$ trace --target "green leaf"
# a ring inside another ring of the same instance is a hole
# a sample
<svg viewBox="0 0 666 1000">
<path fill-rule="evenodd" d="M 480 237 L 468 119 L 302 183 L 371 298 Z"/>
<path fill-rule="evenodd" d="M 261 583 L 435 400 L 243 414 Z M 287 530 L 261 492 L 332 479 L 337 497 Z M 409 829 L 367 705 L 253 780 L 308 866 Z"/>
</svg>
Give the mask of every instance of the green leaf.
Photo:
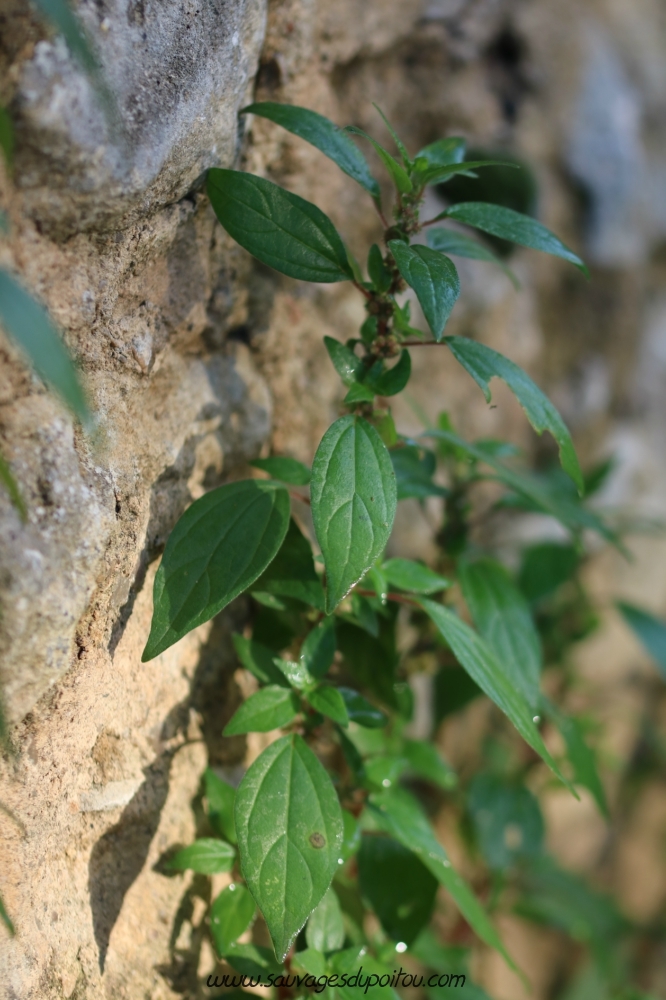
<svg viewBox="0 0 666 1000">
<path fill-rule="evenodd" d="M 344 244 L 332 223 L 318 207 L 263 178 L 233 170 L 211 169 L 208 174 L 207 190 L 217 218 L 232 238 L 260 261 L 291 277 L 312 282 L 335 282 L 354 279 Z"/>
<path fill-rule="evenodd" d="M 202 838 L 197 840 L 191 845 L 179 851 L 165 866 L 168 870 L 177 871 L 191 870 L 201 874 L 211 875 L 230 871 L 234 863 L 236 852 L 232 846 L 218 839 L 210 838 Z"/>
<path fill-rule="evenodd" d="M 443 331 L 460 292 L 460 282 L 455 266 L 448 258 L 437 252 L 421 245 L 409 246 L 398 240 L 391 240 L 388 244 L 402 277 L 415 291 L 424 314 L 436 341 L 441 341 Z"/>
<path fill-rule="evenodd" d="M 514 584 L 505 568 L 496 561 L 487 558 L 472 562 L 463 560 L 459 567 L 459 581 L 475 625 L 494 653 L 505 675 L 515 689 L 522 694 L 534 714 L 539 706 L 542 659 L 540 640 L 526 600 Z"/>
<path fill-rule="evenodd" d="M 542 542 L 527 548 L 523 551 L 518 581 L 520 588 L 531 603 L 536 603 L 551 595 L 563 584 L 572 579 L 580 564 L 580 554 L 575 546 L 554 542 Z"/>
<path fill-rule="evenodd" d="M 283 972 L 282 963 L 276 962 L 273 952 L 268 948 L 263 947 L 248 943 L 249 944 L 236 944 L 227 949 L 225 960 L 242 975 L 254 978 L 261 977 L 265 980 L 272 973 L 274 977 Z"/>
<path fill-rule="evenodd" d="M 339 950 L 344 945 L 345 933 L 342 914 L 337 897 L 333 889 L 329 888 L 309 918 L 306 928 L 306 941 L 309 948 L 324 953 Z"/>
<path fill-rule="evenodd" d="M 278 667 L 288 681 L 290 685 L 300 691 L 308 691 L 312 689 L 316 686 L 316 680 L 309 672 L 305 664 L 302 660 L 298 662 L 290 661 L 275 657 L 274 662 Z"/>
<path fill-rule="evenodd" d="M 379 621 L 380 631 L 379 638 L 374 637 L 364 630 L 339 617 L 336 620 L 336 633 L 338 646 L 352 675 L 358 684 L 369 691 L 385 704 L 393 708 L 397 707 L 395 688 L 396 679 L 395 674 L 398 659 L 395 644 L 395 627 L 393 618 L 396 606 L 394 603 L 388 610 L 391 616 L 387 619 L 382 616 Z"/>
<path fill-rule="evenodd" d="M 544 698 L 544 704 L 546 713 L 559 730 L 566 744 L 568 758 L 573 768 L 573 778 L 574 782 L 588 789 L 591 793 L 602 815 L 608 819 L 609 813 L 605 790 L 600 778 L 595 754 L 587 744 L 584 737 L 584 730 L 579 720 L 565 715 Z"/>
<path fill-rule="evenodd" d="M 451 581 L 419 563 L 406 559 L 394 558 L 389 560 L 382 565 L 382 570 L 390 584 L 402 590 L 425 595 L 433 594 L 447 588 L 451 585 Z"/>
<path fill-rule="evenodd" d="M 340 854 L 343 861 L 349 860 L 358 850 L 361 844 L 361 831 L 359 821 L 348 811 L 343 808 L 342 813 L 344 831 Z"/>
<path fill-rule="evenodd" d="M 336 639 L 333 619 L 325 619 L 309 632 L 301 647 L 300 660 L 314 678 L 321 679 L 328 671 L 333 661 L 336 649 Z"/>
<path fill-rule="evenodd" d="M 391 532 L 396 508 L 396 482 L 389 454 L 377 431 L 363 419 L 351 415 L 337 420 L 324 435 L 314 459 L 311 486 L 311 503 L 314 526 L 325 563 L 327 578 L 326 609 L 329 615 L 351 589 L 363 576 L 383 552 Z"/>
<path fill-rule="evenodd" d="M 663 678 L 666 679 L 666 623 L 650 613 L 626 602 L 618 602 L 617 607 L 627 623 L 656 663 Z"/>
<path fill-rule="evenodd" d="M 448 716 L 461 710 L 474 699 L 484 693 L 464 669 L 457 667 L 442 667 L 435 676 L 434 682 L 435 706 L 435 722 L 437 726 Z"/>
<path fill-rule="evenodd" d="M 0 920 L 5 926 L 9 932 L 11 936 L 15 936 L 15 928 L 8 914 L 3 902 L 2 897 L 0 897 Z"/>
<path fill-rule="evenodd" d="M 9 466 L 4 457 L 0 453 L 0 481 L 4 486 L 8 493 L 12 504 L 17 510 L 22 520 L 25 521 L 27 517 L 27 509 L 19 488 L 16 482 Z"/>
<path fill-rule="evenodd" d="M 208 804 L 208 813 L 209 819 L 215 831 L 232 843 L 237 843 L 234 817 L 235 789 L 226 782 L 221 779 L 208 767 L 204 773 L 205 794 Z"/>
<path fill-rule="evenodd" d="M 275 685 L 269 685 L 252 695 L 239 707 L 223 730 L 223 735 L 228 736 L 257 732 L 268 732 L 283 727 L 293 720 L 299 710 L 297 698 L 291 690 Z"/>
<path fill-rule="evenodd" d="M 236 597 L 251 586 L 275 557 L 286 535 L 290 516 L 289 496 L 285 489 L 270 481 L 246 480 L 231 483 L 209 492 L 192 504 L 179 519 L 169 538 L 154 584 L 154 609 L 150 635 L 142 657 L 143 662 L 153 658 L 173 644 L 194 628 L 213 617 Z"/>
<path fill-rule="evenodd" d="M 317 978 L 327 975 L 328 971 L 326 956 L 320 952 L 312 948 L 308 948 L 303 951 L 294 953 L 290 967 L 298 971 L 302 971 Z"/>
<path fill-rule="evenodd" d="M 515 968 L 486 912 L 462 877 L 453 869 L 445 851 L 436 838 L 428 820 L 415 799 L 403 789 L 397 788 L 388 792 L 378 793 L 371 797 L 371 807 L 381 826 L 390 836 L 417 855 L 440 883 L 448 890 L 464 917 L 481 940 L 501 953 L 511 968 Z"/>
<path fill-rule="evenodd" d="M 11 169 L 13 161 L 14 143 L 15 145 L 13 123 L 11 117 L 8 112 L 4 107 L 0 107 L 0 149 L 5 158 L 7 167 Z"/>
<path fill-rule="evenodd" d="M 368 256 L 368 262 L 367 264 L 369 277 L 377 290 L 381 293 L 388 291 L 392 283 L 392 279 L 391 274 L 385 265 L 381 251 L 377 244 L 372 244 Z"/>
<path fill-rule="evenodd" d="M 356 691 L 347 687 L 339 687 L 338 690 L 346 707 L 349 720 L 363 727 L 372 729 L 384 727 L 388 721 L 387 716 Z"/>
<path fill-rule="evenodd" d="M 510 279 L 516 288 L 520 288 L 518 280 L 511 269 L 506 266 L 501 259 L 490 250 L 474 239 L 453 230 L 441 228 L 428 229 L 427 242 L 432 249 L 450 256 L 455 256 L 494 263 L 501 268 Z"/>
<path fill-rule="evenodd" d="M 295 937 L 326 892 L 337 869 L 343 834 L 343 821 L 335 789 L 322 765 L 300 737 L 290 734 L 271 744 L 249 768 L 238 790 L 236 800 L 236 823 L 243 876 L 265 919 L 279 960 L 283 960 Z"/>
<path fill-rule="evenodd" d="M 316 689 L 308 693 L 308 700 L 312 707 L 323 715 L 331 719 L 339 725 L 345 727 L 349 725 L 349 717 L 344 699 L 339 689 L 330 685 L 322 685 Z"/>
<path fill-rule="evenodd" d="M 468 798 L 468 807 L 474 826 L 480 849 L 490 868 L 497 870 L 506 869 L 522 858 L 537 856 L 543 848 L 544 823 L 538 801 L 526 787 L 507 785 L 492 774 L 480 774 L 475 777 L 470 786 Z"/>
<path fill-rule="evenodd" d="M 397 481 L 397 496 L 398 500 L 413 498 L 421 500 L 433 495 L 438 496 L 445 496 L 449 493 L 446 488 L 434 483 L 433 478 L 436 468 L 436 457 L 430 450 L 421 449 L 414 445 L 408 445 L 403 447 L 391 449 L 390 455 Z"/>
<path fill-rule="evenodd" d="M 355 135 L 358 135 L 366 139 L 372 144 L 387 170 L 398 192 L 402 194 L 409 194 L 412 190 L 412 183 L 406 170 L 377 142 L 370 136 L 362 130 L 354 126 L 347 126 L 345 131 Z"/>
<path fill-rule="evenodd" d="M 345 976 L 344 985 L 337 983 L 335 989 L 341 1000 L 401 1000 L 396 991 L 387 985 L 378 986 L 380 979 L 385 975 L 390 982 L 393 972 L 368 952 L 366 947 L 355 946 L 336 953 L 329 958 L 333 973 L 337 973 L 340 977 Z"/>
<path fill-rule="evenodd" d="M 0 269 L 0 320 L 6 331 L 20 347 L 37 373 L 50 388 L 57 392 L 75 415 L 85 424 L 90 424 L 91 416 L 76 370 L 58 333 L 47 313 L 18 282 L 4 270 Z"/>
<path fill-rule="evenodd" d="M 449 791 L 458 784 L 457 776 L 450 766 L 440 755 L 435 745 L 425 741 L 408 739 L 403 742 L 402 753 L 409 764 L 409 770 L 418 776 L 427 779 L 444 790 Z"/>
<path fill-rule="evenodd" d="M 399 152 L 404 165 L 408 170 L 411 166 L 411 160 L 404 144 L 391 124 L 384 113 L 374 101 L 373 106 L 378 112 L 385 124 Z"/>
<path fill-rule="evenodd" d="M 408 383 L 411 373 L 411 357 L 407 350 L 403 349 L 397 364 L 387 370 L 381 371 L 381 363 L 377 363 L 367 372 L 366 383 L 378 396 L 391 396 L 400 393 Z M 375 373 L 375 368 L 379 365 L 380 370 Z"/>
<path fill-rule="evenodd" d="M 450 164 L 458 164 L 463 162 L 466 150 L 466 140 L 458 137 L 450 137 L 439 140 L 423 148 L 417 155 L 416 160 L 423 159 L 429 167 L 442 166 Z"/>
<path fill-rule="evenodd" d="M 245 887 L 240 884 L 232 883 L 220 892 L 211 905 L 210 920 L 211 934 L 217 953 L 220 957 L 224 956 L 251 924 L 255 916 L 256 908 L 254 900 Z"/>
<path fill-rule="evenodd" d="M 347 406 L 354 406 L 359 403 L 364 402 L 373 402 L 375 393 L 370 387 L 362 383 L 353 384 L 344 398 L 343 403 Z"/>
<path fill-rule="evenodd" d="M 310 481 L 310 470 L 302 463 L 292 458 L 284 456 L 274 456 L 269 458 L 253 460 L 250 465 L 266 472 L 275 479 L 292 485 L 303 486 L 308 485 Z"/>
<path fill-rule="evenodd" d="M 331 360 L 344 385 L 348 387 L 352 386 L 358 381 L 360 376 L 365 370 L 362 360 L 354 353 L 352 349 L 333 338 L 325 336 L 324 343 Z"/>
<path fill-rule="evenodd" d="M 352 606 L 352 613 L 357 622 L 363 629 L 376 638 L 379 636 L 379 624 L 377 612 L 373 604 L 371 599 L 353 592 L 351 596 Z"/>
<path fill-rule="evenodd" d="M 292 517 L 283 542 L 277 554 L 255 585 L 256 589 L 280 597 L 285 597 L 297 600 L 323 611 L 324 607 L 324 595 L 322 585 L 315 569 L 311 543 L 304 536 Z"/>
<path fill-rule="evenodd" d="M 283 674 L 274 663 L 274 653 L 260 643 L 244 637 L 235 632 L 232 636 L 235 649 L 239 659 L 244 667 L 249 671 L 263 684 L 272 684 L 287 687 L 288 683 Z"/>
<path fill-rule="evenodd" d="M 463 202 L 452 206 L 446 211 L 446 216 L 454 220 L 479 229 L 491 235 L 537 250 L 559 257 L 572 263 L 588 277 L 589 272 L 584 262 L 549 230 L 544 226 L 532 218 L 509 208 L 484 202 Z"/>
<path fill-rule="evenodd" d="M 521 368 L 499 353 L 471 339 L 462 337 L 446 337 L 446 342 L 459 363 L 465 368 L 483 391 L 487 402 L 492 399 L 488 382 L 494 377 L 498 377 L 508 385 L 522 406 L 532 427 L 540 434 L 545 430 L 549 431 L 558 443 L 560 459 L 563 468 L 576 484 L 580 495 L 584 493 L 584 481 L 570 434 L 558 411 L 537 386 Z"/>
<path fill-rule="evenodd" d="M 370 193 L 375 200 L 379 200 L 380 192 L 379 185 L 373 176 L 363 155 L 344 130 L 337 126 L 328 119 L 311 110 L 295 106 L 270 102 L 253 104 L 241 110 L 241 114 L 254 114 L 269 119 L 313 145 L 338 165 L 342 170 Z"/>
<path fill-rule="evenodd" d="M 66 0 L 34 0 L 35 4 L 42 13 L 54 26 L 63 37 L 69 49 L 87 72 L 94 73 L 98 71 L 98 63 L 79 20 L 73 12 Z"/>
<path fill-rule="evenodd" d="M 429 922 L 433 911 L 438 884 L 437 880 L 416 854 L 391 837 L 364 834 L 358 856 L 359 884 L 361 890 L 389 937 L 410 946 L 420 932 Z"/>
<path fill-rule="evenodd" d="M 421 598 L 419 602 L 438 629 L 460 663 L 484 692 L 507 716 L 527 743 L 538 753 L 558 777 L 573 791 L 569 783 L 564 779 L 547 749 L 533 720 L 533 713 L 521 692 L 515 689 L 491 649 L 484 640 L 450 610 L 426 598 Z"/>
<path fill-rule="evenodd" d="M 456 175 L 469 175 L 470 172 L 486 167 L 500 166 L 508 168 L 517 167 L 517 164 L 507 163 L 506 161 L 490 160 L 480 160 L 476 161 L 467 161 L 457 164 L 434 165 L 427 170 L 422 172 L 419 179 L 421 184 L 426 185 L 432 185 L 445 182 Z"/>
</svg>

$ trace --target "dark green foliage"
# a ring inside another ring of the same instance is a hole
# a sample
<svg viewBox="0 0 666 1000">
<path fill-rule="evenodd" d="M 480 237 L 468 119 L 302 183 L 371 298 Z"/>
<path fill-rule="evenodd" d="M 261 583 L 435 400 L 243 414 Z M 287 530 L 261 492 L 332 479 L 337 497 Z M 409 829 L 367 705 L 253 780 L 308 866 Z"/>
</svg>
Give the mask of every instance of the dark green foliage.
<svg viewBox="0 0 666 1000">
<path fill-rule="evenodd" d="M 434 904 L 438 884 L 436 879 L 415 854 L 390 837 L 364 835 L 358 856 L 359 880 L 361 891 L 378 917 L 387 934 L 395 941 L 410 945 L 430 919 Z"/>
<path fill-rule="evenodd" d="M 447 257 L 427 247 L 421 246 L 409 246 L 398 240 L 391 240 L 388 245 L 404 280 L 414 289 L 426 319 L 436 341 L 441 339 L 443 331 L 460 292 L 460 282 L 454 265 Z"/>
<path fill-rule="evenodd" d="M 481 774 L 474 779 L 469 790 L 468 806 L 474 825 L 479 847 L 490 868 L 501 870 L 507 868 L 524 858 L 536 857 L 541 853 L 544 833 L 544 823 L 537 800 L 526 787 L 508 785 L 489 774 Z"/>
<path fill-rule="evenodd" d="M 648 612 L 625 602 L 618 602 L 618 607 L 625 620 L 654 660 L 664 678 L 666 678 L 666 623 Z"/>
</svg>

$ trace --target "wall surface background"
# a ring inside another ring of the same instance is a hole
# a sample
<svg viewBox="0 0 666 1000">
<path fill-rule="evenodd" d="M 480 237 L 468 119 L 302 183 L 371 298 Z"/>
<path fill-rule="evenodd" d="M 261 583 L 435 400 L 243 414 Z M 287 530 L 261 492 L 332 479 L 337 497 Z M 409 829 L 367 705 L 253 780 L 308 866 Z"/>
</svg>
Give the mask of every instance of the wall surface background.
<svg viewBox="0 0 666 1000">
<path fill-rule="evenodd" d="M 563 264 L 522 251 L 512 261 L 524 287 L 517 293 L 501 273 L 462 261 L 463 295 L 452 320 L 452 332 L 472 334 L 525 366 L 551 394 L 575 433 L 581 456 L 588 463 L 613 452 L 619 460 L 603 499 L 649 519 L 666 516 L 666 13 L 659 0 L 530 0 L 271 0 L 169 0 L 80 0 L 79 10 L 96 43 L 127 127 L 123 136 L 111 132 L 63 43 L 38 23 L 23 0 L 0 0 L 0 100 L 16 118 L 17 146 L 13 176 L 0 166 L 0 205 L 11 223 L 0 257 L 51 310 L 79 364 L 100 424 L 95 440 L 86 439 L 0 334 L 0 441 L 29 506 L 25 525 L 0 492 L 0 679 L 18 755 L 1 763 L 0 799 L 20 822 L 0 812 L 0 893 L 19 928 L 13 941 L 0 930 L 0 995 L 15 1000 L 202 997 L 215 960 L 204 938 L 207 880 L 163 876 L 155 867 L 164 851 L 193 837 L 200 775 L 207 762 L 232 778 L 260 747 L 221 739 L 222 726 L 249 688 L 231 653 L 230 633 L 245 620 L 243 600 L 149 664 L 139 663 L 150 621 L 152 580 L 167 535 L 186 504 L 223 480 L 248 474 L 247 461 L 269 446 L 308 462 L 340 399 L 321 336 L 351 337 L 364 316 L 360 300 L 344 286 L 300 286 L 252 262 L 217 226 L 200 179 L 209 166 L 239 164 L 311 199 L 329 214 L 355 250 L 381 234 L 362 191 L 319 153 L 263 120 L 238 120 L 237 111 L 253 97 L 302 104 L 387 138 L 371 102 L 378 102 L 413 149 L 449 133 L 497 150 L 511 149 L 530 161 L 539 180 L 541 219 L 584 253 L 594 266 L 590 285 Z M 666 613 L 666 544 L 645 533 L 632 538 L 633 563 L 606 551 L 590 562 L 589 579 L 607 610 L 603 628 L 579 650 L 580 707 L 591 706 L 604 722 L 603 749 L 611 798 L 649 720 L 664 725 L 666 706 L 652 669 L 611 609 L 615 595 Z M 550 845 L 562 862 L 617 890 L 628 915 L 647 920 L 665 904 L 666 784 L 655 779 L 630 804 L 612 838 L 588 801 L 579 804 L 555 790 L 549 798 Z M 436 350 L 416 351 L 412 392 L 431 417 L 446 407 L 464 434 L 505 435 L 541 455 L 516 406 L 498 388 L 492 411 L 467 377 Z M 511 918 L 503 931 L 543 999 L 571 960 L 564 942 Z M 427 556 L 428 534 L 417 508 L 406 504 L 399 517 L 396 550 Z M 478 952 L 479 973 L 497 1000 L 517 1000 L 523 987 L 489 954 Z M 465 753 L 465 732 L 453 726 L 441 735 L 453 763 Z M 401 404 L 402 429 L 417 429 L 413 412 Z"/>
</svg>

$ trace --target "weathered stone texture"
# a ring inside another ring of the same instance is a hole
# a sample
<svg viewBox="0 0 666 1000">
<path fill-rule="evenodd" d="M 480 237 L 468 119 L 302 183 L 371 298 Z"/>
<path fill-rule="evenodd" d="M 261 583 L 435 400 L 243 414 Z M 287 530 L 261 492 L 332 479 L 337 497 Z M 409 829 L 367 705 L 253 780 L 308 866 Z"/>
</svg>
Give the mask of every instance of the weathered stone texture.
<svg viewBox="0 0 666 1000">
<path fill-rule="evenodd" d="M 359 298 L 344 286 L 303 286 L 251 263 L 217 226 L 198 179 L 210 165 L 239 163 L 317 202 L 359 253 L 382 233 L 368 197 L 316 151 L 261 119 L 238 125 L 237 110 L 253 96 L 301 103 L 390 141 L 370 103 L 379 103 L 414 149 L 445 134 L 463 134 L 486 147 L 515 149 L 534 164 L 540 186 L 540 215 L 571 243 L 587 250 L 596 266 L 591 287 L 565 265 L 519 251 L 512 262 L 524 286 L 520 292 L 484 265 L 461 261 L 464 290 L 451 332 L 472 333 L 522 364 L 550 388 L 573 428 L 586 461 L 614 449 L 621 461 L 605 495 L 614 503 L 640 502 L 649 516 L 664 514 L 663 387 L 666 327 L 660 247 L 666 234 L 663 51 L 666 28 L 659 0 L 548 3 L 544 0 L 363 0 L 274 0 L 265 12 L 262 0 L 81 1 L 80 8 L 117 97 L 124 129 L 112 133 L 64 45 L 33 20 L 20 0 L 1 0 L 0 95 L 16 115 L 18 144 L 14 179 L 3 175 L 0 200 L 12 223 L 0 256 L 50 308 L 79 364 L 100 424 L 95 439 L 86 439 L 4 339 L 0 345 L 0 440 L 30 507 L 25 526 L 0 493 L 0 673 L 18 755 L 5 761 L 0 796 L 23 826 L 0 814 L 0 892 L 20 929 L 12 942 L 0 931 L 0 992 L 12 999 L 199 997 L 215 960 L 205 940 L 206 879 L 168 878 L 154 867 L 165 850 L 195 835 L 200 773 L 207 762 L 237 775 L 240 749 L 219 734 L 242 694 L 232 677 L 229 632 L 243 622 L 243 602 L 148 665 L 139 663 L 150 621 L 152 577 L 168 532 L 188 502 L 242 467 L 270 439 L 274 448 L 308 461 L 341 397 L 320 338 L 353 336 L 364 313 Z M 636 647 L 614 619 L 581 656 L 584 704 L 599 704 L 622 760 L 630 757 L 650 689 Z M 444 350 L 414 352 L 413 392 L 431 416 L 446 407 L 464 433 L 511 438 L 535 450 L 518 405 L 498 386 L 492 410 Z M 625 595 L 662 612 L 666 605 L 666 579 L 654 539 L 636 546 L 639 561 L 629 570 L 611 553 L 592 565 L 590 577 L 609 601 L 618 580 Z M 569 958 L 560 944 L 509 922 L 507 932 L 544 998 Z M 396 546 L 413 556 L 429 553 L 430 529 L 415 505 L 403 505 Z M 484 976 L 498 998 L 521 998 L 521 984 L 484 954 Z M 653 790 L 641 807 L 651 813 L 641 851 L 655 851 L 663 825 Z M 641 865 L 624 848 L 617 867 L 603 871 L 621 887 Z M 610 848 L 591 824 L 585 865 L 600 864 Z M 481 728 L 467 720 L 443 736 L 460 751 Z M 412 410 L 400 402 L 395 411 L 404 429 L 420 429 Z M 657 907 L 666 889 L 656 876 L 649 897 Z M 625 726 L 620 717 L 631 691 L 634 719 Z M 566 833 L 552 843 L 566 855 Z"/>
</svg>

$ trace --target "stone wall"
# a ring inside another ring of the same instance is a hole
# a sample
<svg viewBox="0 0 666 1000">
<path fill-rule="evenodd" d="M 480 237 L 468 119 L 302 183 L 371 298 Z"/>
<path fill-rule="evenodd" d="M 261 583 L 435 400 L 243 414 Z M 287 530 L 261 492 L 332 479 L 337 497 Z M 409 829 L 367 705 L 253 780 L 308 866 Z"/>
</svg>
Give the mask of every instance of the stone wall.
<svg viewBox="0 0 666 1000">
<path fill-rule="evenodd" d="M 0 930 L 0 992 L 13 1000 L 202 996 L 214 960 L 203 931 L 207 880 L 164 876 L 158 863 L 165 850 L 194 836 L 201 773 L 207 762 L 233 776 L 243 761 L 243 741 L 223 741 L 219 733 L 244 692 L 230 650 L 230 632 L 244 621 L 243 601 L 147 665 L 139 662 L 151 615 L 152 578 L 168 531 L 189 501 L 226 478 L 246 475 L 245 463 L 267 445 L 308 461 L 340 398 L 320 338 L 352 336 L 363 314 L 360 300 L 344 286 L 300 286 L 254 263 L 224 236 L 201 189 L 207 167 L 239 163 L 317 202 L 356 249 L 381 233 L 364 193 L 317 152 L 263 120 L 238 123 L 237 110 L 251 98 L 290 101 L 386 136 L 371 103 L 379 102 L 413 148 L 451 132 L 496 149 L 511 148 L 530 160 L 539 180 L 541 217 L 594 262 L 590 286 L 564 265 L 521 251 L 512 261 L 524 287 L 516 293 L 502 274 L 462 262 L 464 292 L 452 322 L 521 362 L 554 394 L 587 461 L 613 450 L 620 460 L 605 497 L 653 517 L 664 515 L 664 270 L 666 143 L 663 53 L 666 31 L 660 0 L 591 0 L 587 3 L 510 0 L 274 0 L 216 0 L 198 5 L 188 0 L 83 0 L 78 6 L 99 51 L 126 128 L 113 130 L 62 42 L 48 33 L 20 0 L 0 0 L 0 100 L 12 109 L 18 130 L 15 170 L 1 176 L 0 203 L 12 223 L 0 256 L 50 308 L 79 364 L 100 426 L 86 439 L 4 339 L 0 343 L 0 441 L 30 508 L 25 525 L 0 493 L 0 675 L 17 754 L 4 762 L 0 798 L 18 820 L 0 814 L 0 893 L 19 926 L 13 941 Z M 569 865 L 598 873 L 622 891 L 628 909 L 649 917 L 666 899 L 666 887 L 653 862 L 664 827 L 664 788 L 655 781 L 646 791 L 624 825 L 640 824 L 642 849 L 609 848 L 608 832 L 589 809 L 552 794 L 552 847 Z M 580 652 L 581 703 L 600 705 L 612 760 L 630 759 L 646 711 L 660 712 L 648 665 L 611 613 L 604 629 Z M 440 351 L 415 351 L 414 393 L 432 415 L 445 406 L 465 433 L 504 434 L 536 450 L 517 406 L 498 389 L 494 409 Z M 589 575 L 608 604 L 617 591 L 662 613 L 666 608 L 664 542 L 638 538 L 632 566 L 601 553 Z M 505 928 L 544 999 L 567 956 L 518 924 Z M 428 553 L 428 533 L 416 508 L 404 505 L 397 544 L 412 555 Z M 520 996 L 521 986 L 486 954 L 479 955 L 489 990 L 501 1000 Z M 411 410 L 400 404 L 402 428 L 416 427 Z M 608 779 L 615 788 L 623 770 L 617 764 Z"/>
</svg>

